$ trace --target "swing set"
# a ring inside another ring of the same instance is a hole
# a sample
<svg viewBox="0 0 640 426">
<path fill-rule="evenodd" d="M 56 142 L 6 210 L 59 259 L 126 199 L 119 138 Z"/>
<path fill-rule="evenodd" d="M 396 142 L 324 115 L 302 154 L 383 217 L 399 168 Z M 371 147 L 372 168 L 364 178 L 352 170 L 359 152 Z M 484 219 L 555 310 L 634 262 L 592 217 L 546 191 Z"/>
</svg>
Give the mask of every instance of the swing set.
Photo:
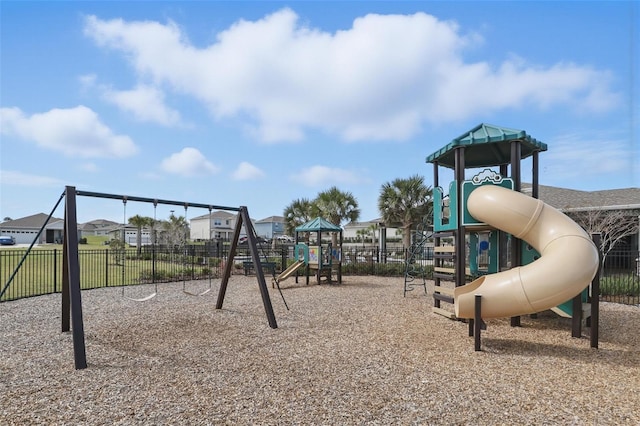
<svg viewBox="0 0 640 426">
<path fill-rule="evenodd" d="M 238 218 L 231 242 L 228 258 L 225 263 L 216 305 L 216 309 L 222 309 L 228 283 L 232 270 L 233 262 L 243 224 L 247 231 L 249 250 L 254 264 L 260 265 L 260 254 L 256 240 L 256 235 L 246 206 L 231 207 L 129 196 L 83 191 L 78 191 L 74 186 L 67 186 L 58 203 L 64 196 L 65 202 L 64 224 L 63 261 L 62 310 L 61 322 L 62 326 L 62 332 L 72 331 L 74 352 L 75 369 L 83 369 L 87 367 L 82 304 L 80 282 L 80 269 L 78 253 L 78 232 L 76 206 L 76 196 L 123 200 L 126 223 L 126 204 L 128 200 L 146 203 L 154 203 L 154 221 L 157 204 L 180 206 L 185 206 L 185 219 L 188 207 L 204 208 L 209 209 L 210 217 L 212 209 L 237 212 Z M 256 268 L 256 276 L 269 326 L 274 329 L 278 328 L 262 268 Z M 156 282 L 154 293 L 142 298 L 135 298 L 127 297 L 122 285 L 122 294 L 125 298 L 139 302 L 151 300 L 158 294 Z M 200 293 L 189 292 L 186 288 L 186 279 L 183 273 L 183 293 L 193 296 L 203 296 L 211 291 L 211 279 L 208 289 Z M 183 243 L 183 255 L 186 250 Z"/>
<path fill-rule="evenodd" d="M 154 279 L 154 292 L 142 298 L 135 298 L 126 295 L 125 288 L 131 286 L 125 284 L 125 267 L 123 263 L 122 268 L 122 297 L 135 302 L 144 302 L 155 298 L 158 294 L 158 280 Z M 187 275 L 184 270 L 181 273 L 183 284 L 183 293 L 192 296 L 204 296 L 212 290 L 212 286 L 211 271 L 208 266 L 209 285 L 207 289 L 199 293 L 188 291 L 186 287 L 186 279 Z M 188 228 L 184 226 L 184 233 L 179 250 L 183 259 L 187 259 L 188 255 L 188 247 L 186 243 L 188 239 Z M 124 196 L 122 200 L 123 204 L 123 224 L 127 224 L 127 217 L 126 208 L 129 197 Z M 157 223 L 157 208 L 159 201 L 155 198 L 153 201 L 154 208 L 153 223 L 153 228 Z M 155 251 L 156 240 L 155 229 L 152 229 L 151 241 L 154 255 Z M 209 237 L 211 234 L 211 218 L 213 207 L 209 205 Z M 185 213 L 183 218 L 187 219 L 189 203 L 184 203 L 184 209 Z M 122 241 L 126 241 L 126 231 L 123 226 L 122 235 Z M 209 264 L 209 258 L 207 255 L 207 267 Z M 155 270 L 153 274 L 155 278 Z"/>
</svg>

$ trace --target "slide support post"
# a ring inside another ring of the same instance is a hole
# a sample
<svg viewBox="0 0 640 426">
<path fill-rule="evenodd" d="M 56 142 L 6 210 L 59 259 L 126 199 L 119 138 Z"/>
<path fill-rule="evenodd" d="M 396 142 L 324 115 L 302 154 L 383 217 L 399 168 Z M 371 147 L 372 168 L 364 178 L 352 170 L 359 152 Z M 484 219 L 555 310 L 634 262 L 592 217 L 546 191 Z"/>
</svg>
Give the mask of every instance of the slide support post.
<svg viewBox="0 0 640 426">
<path fill-rule="evenodd" d="M 478 294 L 475 295 L 475 300 L 474 319 L 473 323 L 474 333 L 474 348 L 476 352 L 481 350 L 481 331 L 482 327 L 481 308 L 481 302 L 482 296 Z"/>
</svg>

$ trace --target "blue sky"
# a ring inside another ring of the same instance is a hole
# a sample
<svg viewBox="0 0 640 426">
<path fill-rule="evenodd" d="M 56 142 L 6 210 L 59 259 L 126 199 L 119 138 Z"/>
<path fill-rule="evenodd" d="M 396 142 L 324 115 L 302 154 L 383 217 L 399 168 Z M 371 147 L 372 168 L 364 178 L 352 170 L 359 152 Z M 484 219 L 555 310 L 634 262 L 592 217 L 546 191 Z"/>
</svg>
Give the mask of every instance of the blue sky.
<svg viewBox="0 0 640 426">
<path fill-rule="evenodd" d="M 434 171 L 424 158 L 464 132 L 483 122 L 523 130 L 550 147 L 540 155 L 541 184 L 586 190 L 640 187 L 639 106 L 640 9 L 637 2 L 297 2 L 149 2 L 57 2 L 1 1 L 0 6 L 0 192 L 0 217 L 18 218 L 51 210 L 67 184 L 81 190 L 231 206 L 246 205 L 254 220 L 280 214 L 294 199 L 311 198 L 334 185 L 356 196 L 363 221 L 378 218 L 377 199 L 383 183 L 420 174 L 432 185 Z M 79 197 L 78 220 L 82 222 L 100 218 L 123 221 L 122 202 Z M 126 215 L 154 216 L 153 206 L 129 202 Z M 157 218 L 168 217 L 171 207 L 158 206 Z M 523 181 L 530 180 L 530 162 L 523 162 Z M 191 209 L 186 217 L 203 215 L 207 211 Z M 451 179 L 443 170 L 440 184 Z"/>
</svg>

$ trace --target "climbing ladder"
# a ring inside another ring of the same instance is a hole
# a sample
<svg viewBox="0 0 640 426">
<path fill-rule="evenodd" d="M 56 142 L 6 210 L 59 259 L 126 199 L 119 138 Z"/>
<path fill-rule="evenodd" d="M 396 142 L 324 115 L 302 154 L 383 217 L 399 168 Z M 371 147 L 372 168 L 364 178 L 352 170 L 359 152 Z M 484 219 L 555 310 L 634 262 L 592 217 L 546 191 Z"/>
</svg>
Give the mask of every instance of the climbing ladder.
<svg viewBox="0 0 640 426">
<path fill-rule="evenodd" d="M 456 230 L 448 230 L 434 233 L 434 268 L 433 272 L 434 286 L 434 294 L 433 292 L 434 303 L 433 312 L 444 316 L 448 318 L 455 319 L 454 313 L 440 307 L 442 302 L 454 304 L 455 270 L 455 263 L 456 259 L 455 246 L 451 244 L 445 244 L 443 239 L 452 239 L 455 241 Z"/>
<path fill-rule="evenodd" d="M 426 280 L 427 282 L 425 259 L 425 254 L 427 251 L 427 241 L 430 236 L 428 228 L 430 220 L 429 216 L 425 216 L 422 223 L 418 225 L 415 232 L 414 241 L 409 250 L 405 264 L 404 297 L 406 293 L 413 290 L 417 287 L 422 287 L 427 295 Z"/>
</svg>

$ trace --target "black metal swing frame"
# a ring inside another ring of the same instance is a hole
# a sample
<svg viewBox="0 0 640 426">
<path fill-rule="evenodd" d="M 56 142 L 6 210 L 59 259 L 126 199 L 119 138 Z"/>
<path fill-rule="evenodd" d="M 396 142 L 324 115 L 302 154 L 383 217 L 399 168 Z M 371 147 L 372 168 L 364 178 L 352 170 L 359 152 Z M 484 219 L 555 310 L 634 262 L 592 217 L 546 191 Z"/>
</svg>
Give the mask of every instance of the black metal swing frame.
<svg viewBox="0 0 640 426">
<path fill-rule="evenodd" d="M 75 369 L 82 369 L 87 368 L 84 326 L 80 282 L 80 272 L 78 252 L 78 233 L 76 203 L 77 196 L 124 200 L 171 205 L 178 205 L 238 212 L 238 218 L 232 239 L 228 258 L 225 265 L 216 305 L 216 309 L 222 309 L 228 283 L 232 270 L 233 262 L 243 224 L 247 231 L 248 243 L 252 259 L 255 264 L 259 264 L 260 256 L 252 223 L 246 206 L 232 207 L 147 198 L 76 190 L 74 186 L 66 186 L 64 194 L 65 202 L 64 225 L 63 264 L 62 308 L 61 323 L 62 332 L 72 331 L 74 351 Z M 256 268 L 256 276 L 269 326 L 274 329 L 278 327 L 276 320 L 262 268 Z"/>
</svg>

